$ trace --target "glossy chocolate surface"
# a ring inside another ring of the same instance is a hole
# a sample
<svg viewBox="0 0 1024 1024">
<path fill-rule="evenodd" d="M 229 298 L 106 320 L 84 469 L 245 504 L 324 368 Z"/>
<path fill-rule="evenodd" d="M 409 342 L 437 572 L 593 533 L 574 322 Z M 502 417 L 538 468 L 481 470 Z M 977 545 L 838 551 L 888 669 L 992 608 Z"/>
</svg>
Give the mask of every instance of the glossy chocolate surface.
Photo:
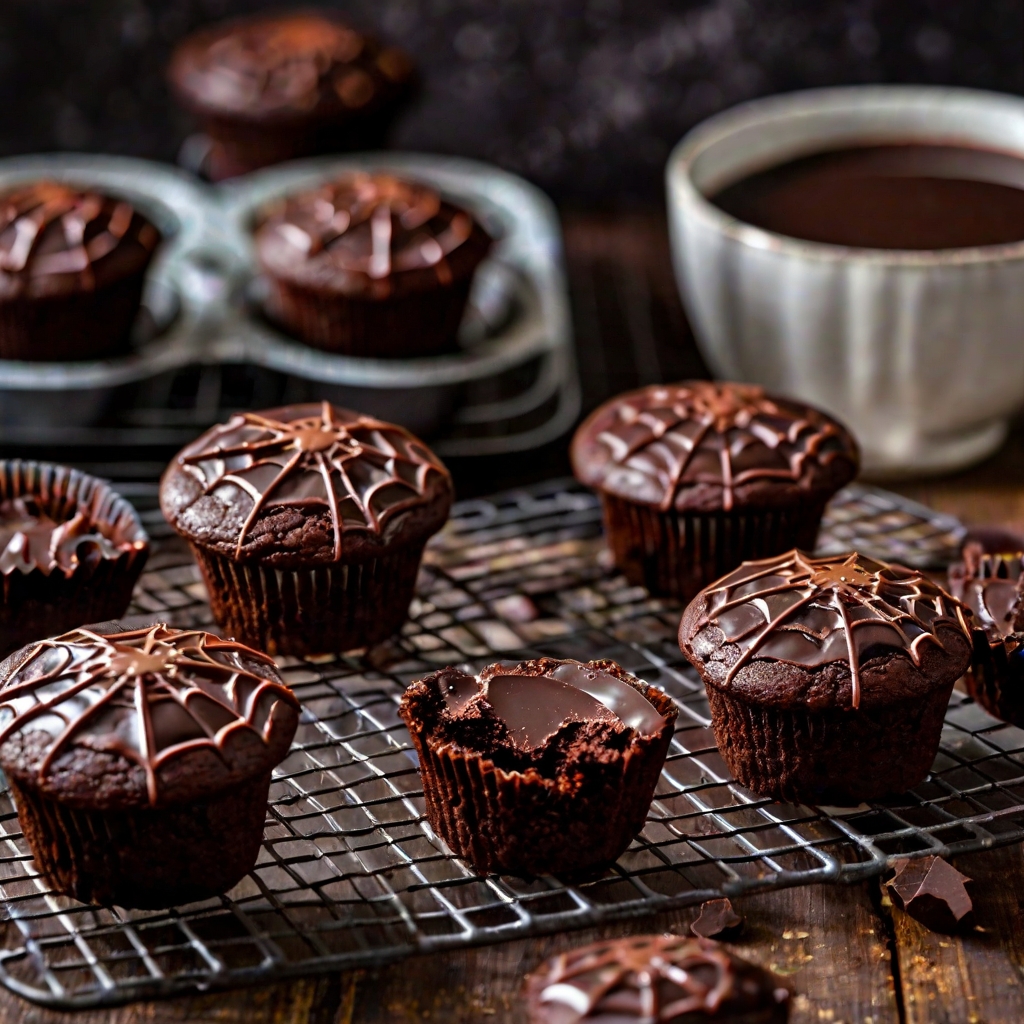
<svg viewBox="0 0 1024 1024">
<path fill-rule="evenodd" d="M 1024 552 L 1006 553 L 990 553 L 983 550 L 980 544 L 973 542 L 964 546 L 963 561 L 950 567 L 949 576 L 950 591 L 972 611 L 978 624 L 984 629 L 990 640 L 998 641 L 1015 631 L 1024 629 L 1024 611 L 1020 599 L 1021 578 L 1024 573 Z"/>
<path fill-rule="evenodd" d="M 710 197 L 715 204 L 737 219 L 789 237 L 847 246 L 903 250 L 933 250 L 1002 244 L 1024 240 L 1024 160 L 1010 154 L 955 146 L 906 144 L 849 148 L 806 156 L 748 177 Z"/>
<path fill-rule="evenodd" d="M 488 705 L 507 728 L 514 742 L 522 748 L 536 748 L 567 722 L 599 721 L 620 722 L 646 736 L 656 735 L 668 721 L 638 690 L 611 674 L 581 663 L 567 662 L 558 665 L 546 674 L 502 674 L 500 670 L 484 678 L 477 678 L 457 671 L 446 675 L 444 697 L 450 712 L 463 712 L 474 700 Z"/>
<path fill-rule="evenodd" d="M 426 272 L 443 285 L 454 280 L 450 258 L 475 235 L 483 235 L 470 214 L 442 200 L 438 193 L 426 185 L 400 180 L 389 175 L 358 173 L 290 197 L 265 210 L 256 238 L 261 261 L 273 275 L 302 278 L 306 284 L 344 292 L 365 282 L 374 282 L 373 294 L 381 298 L 392 277 L 414 271 Z"/>
<path fill-rule="evenodd" d="M 275 706 L 280 701 L 298 710 L 298 700 L 282 681 L 271 658 L 242 645 L 199 631 L 184 631 L 160 625 L 106 636 L 82 629 L 34 645 L 0 690 L 0 745 L 17 733 L 44 732 L 50 741 L 37 770 L 41 779 L 49 773 L 60 756 L 74 746 L 115 753 L 144 769 L 150 804 L 157 804 L 160 796 L 158 770 L 169 761 L 189 751 L 206 748 L 219 755 L 230 736 L 241 730 L 251 732 L 266 744 Z"/>
<path fill-rule="evenodd" d="M 705 485 L 721 491 L 721 506 L 727 511 L 734 507 L 738 488 L 814 482 L 817 471 L 839 461 L 846 463 L 843 482 L 855 474 L 858 457 L 856 445 L 840 425 L 815 409 L 767 395 L 759 386 L 696 381 L 672 385 L 657 385 L 617 397 L 600 408 L 579 428 L 571 450 L 577 478 L 590 485 L 666 511 L 677 505 L 686 489 Z"/>
<path fill-rule="evenodd" d="M 612 1024 L 631 1022 L 669 1022 L 719 1016 L 724 1020 L 731 1019 L 731 1013 L 748 1013 L 788 1003 L 790 992 L 766 972 L 733 956 L 725 948 L 704 939 L 669 935 L 651 935 L 600 942 L 558 955 L 545 963 L 531 981 L 534 1020 L 563 1024 L 590 1021 Z"/>
<path fill-rule="evenodd" d="M 235 554 L 238 558 L 259 515 L 282 507 L 327 513 L 333 536 L 333 558 L 342 558 L 344 534 L 359 531 L 379 535 L 393 516 L 431 501 L 430 486 L 441 482 L 450 492 L 450 478 L 445 467 L 424 444 L 404 429 L 324 402 L 319 405 L 299 405 L 258 413 L 239 414 L 223 425 L 213 428 L 179 454 L 175 466 L 201 484 L 203 494 L 223 493 L 228 501 L 240 501 L 247 510 L 237 532 Z"/>
<path fill-rule="evenodd" d="M 925 645 L 944 647 L 937 631 L 944 626 L 970 637 L 964 606 L 926 577 L 910 568 L 889 565 L 858 555 L 813 558 L 797 550 L 776 558 L 746 563 L 703 592 L 706 605 L 698 625 L 718 628 L 739 653 L 723 678 L 726 688 L 741 668 L 758 658 L 814 669 L 832 662 L 847 662 L 851 671 L 852 707 L 860 706 L 859 670 L 864 661 L 886 651 L 903 652 L 918 666 Z"/>
<path fill-rule="evenodd" d="M 103 534 L 93 521 L 87 509 L 79 508 L 71 519 L 58 523 L 45 513 L 31 497 L 18 497 L 0 501 L 0 576 L 17 570 L 26 573 L 39 569 L 48 575 L 55 567 L 70 573 L 85 557 L 115 558 L 119 556 L 123 548 Z"/>
<path fill-rule="evenodd" d="M 103 270 L 111 268 L 120 254 L 141 265 L 160 241 L 159 232 L 126 201 L 79 190 L 56 182 L 43 181 L 17 187 L 0 194 L 0 297 L 33 296 L 72 290 L 90 290 L 102 284 Z"/>
<path fill-rule="evenodd" d="M 375 41 L 334 18 L 313 12 L 301 12 L 228 23 L 186 38 L 172 58 L 170 75 L 180 92 L 196 106 L 237 115 L 318 116 L 366 110 L 409 78 L 413 69 L 408 57 L 397 49 L 381 49 Z"/>
</svg>

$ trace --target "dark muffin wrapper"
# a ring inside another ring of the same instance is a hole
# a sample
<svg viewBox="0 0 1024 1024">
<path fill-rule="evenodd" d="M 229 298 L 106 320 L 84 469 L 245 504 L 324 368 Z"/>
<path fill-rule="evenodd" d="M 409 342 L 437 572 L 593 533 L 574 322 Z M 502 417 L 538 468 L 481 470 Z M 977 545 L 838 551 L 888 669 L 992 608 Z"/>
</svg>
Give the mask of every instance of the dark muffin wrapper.
<svg viewBox="0 0 1024 1024">
<path fill-rule="evenodd" d="M 95 289 L 34 297 L 15 297 L 0 301 L 0 359 L 35 361 L 79 361 L 105 358 L 124 354 L 129 350 L 132 327 L 140 309 L 149 257 L 136 272 Z"/>
<path fill-rule="evenodd" d="M 814 550 L 819 526 L 831 493 L 815 492 L 790 507 L 770 507 L 708 513 L 671 510 L 663 511 L 606 493 L 601 494 L 606 534 L 616 565 L 632 584 L 645 586 L 653 595 L 676 598 L 685 603 L 693 599 L 702 589 L 738 567 L 742 562 L 771 557 L 793 549 Z"/>
<path fill-rule="evenodd" d="M 811 710 L 805 707 L 783 708 L 760 705 L 707 684 L 713 729 L 721 755 L 738 783 L 760 795 L 797 802 L 852 805 L 893 793 L 902 793 L 920 783 L 927 775 L 937 754 L 945 712 L 955 681 L 951 681 L 923 695 L 876 708 Z"/>
<path fill-rule="evenodd" d="M 426 538 L 365 561 L 332 563 L 298 570 L 278 569 L 254 561 L 240 562 L 194 543 L 190 544 L 206 585 L 214 618 L 226 635 L 269 653 L 294 655 L 330 653 L 371 646 L 394 634 L 404 624 L 413 595 Z"/>
<path fill-rule="evenodd" d="M 39 869 L 55 889 L 82 902 L 133 908 L 164 908 L 219 895 L 236 885 L 255 865 L 262 840 L 271 775 L 267 773 L 228 788 L 207 799 L 179 806 L 113 811 L 75 809 L 45 797 L 13 779 L 9 780 L 22 828 Z"/>
<path fill-rule="evenodd" d="M 87 507 L 94 522 L 118 532 L 125 542 L 117 557 L 80 561 L 69 574 L 57 566 L 47 573 L 38 568 L 26 573 L 18 569 L 0 575 L 0 658 L 28 643 L 71 630 L 86 623 L 117 618 L 128 608 L 133 590 L 148 557 L 148 538 L 133 506 L 102 481 L 71 468 L 32 461 L 12 460 L 0 461 L 0 501 L 30 495 L 57 523 L 72 517 L 79 506 Z"/>
<path fill-rule="evenodd" d="M 582 796 L 564 790 L 532 769 L 522 772 L 506 772 L 483 755 L 446 743 L 440 743 L 403 713 L 418 755 L 427 817 L 434 831 L 454 853 L 482 872 L 504 872 L 524 876 L 547 874 L 581 878 L 613 863 L 643 828 L 673 732 L 676 711 L 670 697 L 652 687 L 641 690 L 669 721 L 655 737 L 637 735 L 613 765 L 602 766 L 601 793 Z M 593 765 L 580 771 L 597 770 Z"/>
<path fill-rule="evenodd" d="M 973 651 L 972 663 L 965 676 L 967 690 L 971 697 L 994 717 L 1018 726 L 1024 726 L 1024 635 L 1015 633 L 993 640 L 980 628 L 975 628 L 972 633 Z"/>
</svg>

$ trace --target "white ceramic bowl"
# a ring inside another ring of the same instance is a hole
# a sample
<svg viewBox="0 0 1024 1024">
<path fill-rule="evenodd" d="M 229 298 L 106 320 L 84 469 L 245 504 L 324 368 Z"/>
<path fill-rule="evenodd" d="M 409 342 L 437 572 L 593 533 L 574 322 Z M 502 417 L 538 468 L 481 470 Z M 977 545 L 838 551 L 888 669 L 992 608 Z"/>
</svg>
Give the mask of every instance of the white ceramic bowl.
<svg viewBox="0 0 1024 1024">
<path fill-rule="evenodd" d="M 735 220 L 704 198 L 754 172 L 826 148 L 909 141 L 992 148 L 1024 157 L 1024 99 L 980 91 L 933 87 L 865 86 L 799 92 L 751 102 L 722 113 L 694 128 L 673 151 L 666 172 L 675 271 L 702 353 L 717 377 L 760 383 L 770 390 L 815 404 L 838 416 L 854 431 L 863 448 L 865 471 L 878 475 L 933 473 L 963 467 L 993 452 L 1005 437 L 1009 417 L 1024 404 L 1024 243 L 935 251 L 861 249 L 791 239 Z"/>
</svg>

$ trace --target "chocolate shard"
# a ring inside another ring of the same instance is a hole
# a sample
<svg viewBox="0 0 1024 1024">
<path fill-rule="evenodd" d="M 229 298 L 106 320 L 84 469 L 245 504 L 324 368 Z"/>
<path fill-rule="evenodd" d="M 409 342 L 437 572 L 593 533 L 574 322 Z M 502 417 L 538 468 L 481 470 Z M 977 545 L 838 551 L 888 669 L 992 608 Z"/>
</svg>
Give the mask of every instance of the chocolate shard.
<svg viewBox="0 0 1024 1024">
<path fill-rule="evenodd" d="M 690 925 L 691 932 L 699 937 L 711 939 L 735 939 L 742 930 L 744 919 L 736 913 L 728 897 L 704 902 L 701 906 L 700 916 Z"/>
<path fill-rule="evenodd" d="M 911 916 L 933 931 L 948 933 L 970 929 L 974 924 L 973 904 L 964 884 L 972 880 L 935 855 L 918 859 L 898 861 L 896 876 L 887 883 L 894 902 Z"/>
</svg>

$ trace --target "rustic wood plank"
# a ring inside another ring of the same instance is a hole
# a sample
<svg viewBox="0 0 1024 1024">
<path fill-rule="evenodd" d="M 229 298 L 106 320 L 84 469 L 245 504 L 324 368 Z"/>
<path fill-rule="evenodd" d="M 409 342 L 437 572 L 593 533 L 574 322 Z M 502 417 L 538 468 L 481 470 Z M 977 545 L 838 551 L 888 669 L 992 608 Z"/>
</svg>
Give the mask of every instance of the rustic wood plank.
<svg viewBox="0 0 1024 1024">
<path fill-rule="evenodd" d="M 1016 1024 L 1024 1019 L 1024 912 L 1022 908 L 1022 880 L 1024 876 L 1024 850 L 1019 845 L 956 859 L 955 866 L 974 880 L 969 889 L 974 899 L 977 929 L 962 936 L 947 936 L 931 932 L 895 906 L 887 906 L 893 922 L 905 1016 L 908 1024 Z"/>
<path fill-rule="evenodd" d="M 873 904 L 870 884 L 851 886 L 812 886 L 753 896 L 734 901 L 737 910 L 746 918 L 746 930 L 735 948 L 743 955 L 784 973 L 798 993 L 791 1024 L 893 1024 L 898 1021 L 889 950 L 883 925 Z M 448 1024 L 519 1024 L 523 1019 L 521 989 L 524 976 L 546 957 L 558 951 L 608 936 L 656 931 L 686 931 L 697 914 L 696 908 L 624 924 L 412 960 L 375 973 L 357 986 L 352 1021 L 362 1024 L 396 1024 L 437 1019 Z"/>
</svg>

